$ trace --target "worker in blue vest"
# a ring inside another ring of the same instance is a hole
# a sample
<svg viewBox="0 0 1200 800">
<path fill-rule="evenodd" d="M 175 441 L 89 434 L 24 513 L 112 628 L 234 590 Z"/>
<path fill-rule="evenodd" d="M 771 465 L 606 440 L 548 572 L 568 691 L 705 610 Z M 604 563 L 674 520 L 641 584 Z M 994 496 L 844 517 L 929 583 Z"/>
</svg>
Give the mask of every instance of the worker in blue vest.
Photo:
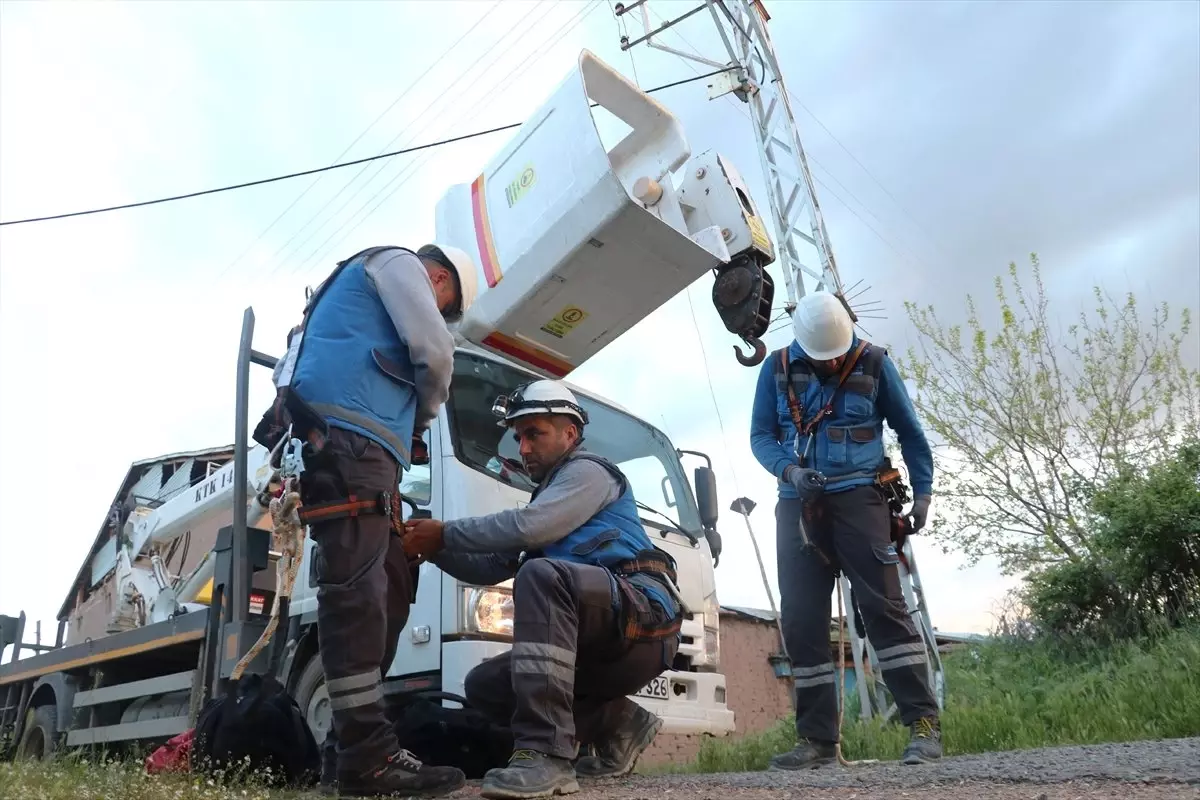
<svg viewBox="0 0 1200 800">
<path fill-rule="evenodd" d="M 400 746 L 385 712 L 381 673 L 390 666 L 416 592 L 416 578 L 393 531 L 401 530 L 398 487 L 402 471 L 426 457 L 422 437 L 448 396 L 455 344 L 446 324 L 462 318 L 477 294 L 478 276 L 472 258 L 455 247 L 432 244 L 415 251 L 398 247 L 372 247 L 343 261 L 309 298 L 301 324 L 290 333 L 288 352 L 275 369 L 276 401 L 255 430 L 255 439 L 270 448 L 287 434 L 303 442 L 304 471 L 300 474 L 301 516 L 314 540 L 319 651 L 334 724 L 325 744 L 322 784 L 344 796 L 411 795 L 434 796 L 451 793 L 466 783 L 459 769 L 422 764 Z"/>
<path fill-rule="evenodd" d="M 909 514 L 913 532 L 924 527 L 932 495 L 933 469 L 932 452 L 896 367 L 883 348 L 858 338 L 843 300 L 827 291 L 803 296 L 793 314 L 794 342 L 773 354 L 761 367 L 752 410 L 750 441 L 755 458 L 779 481 L 776 538 L 783 635 L 794 675 L 797 747 L 770 760 L 773 769 L 806 769 L 836 760 L 839 734 L 836 671 L 828 636 L 835 575 L 843 571 L 848 577 L 885 682 L 896 701 L 902 722 L 912 730 L 902 758 L 907 765 L 940 758 L 942 751 L 938 708 L 929 683 L 925 647 L 907 610 L 898 572 L 899 555 L 892 537 L 893 519 L 880 482 L 885 460 L 883 422 L 896 432 L 916 499 Z"/>
<path fill-rule="evenodd" d="M 515 747 L 507 767 L 490 770 L 483 782 L 483 798 L 538 798 L 578 791 L 577 778 L 626 775 L 661 727 L 661 721 L 628 698 L 669 667 L 677 651 L 682 620 L 673 558 L 653 545 L 643 528 L 628 480 L 613 463 L 580 448 L 588 415 L 565 384 L 543 379 L 520 387 L 496 406 L 519 445 L 523 468 L 536 485 L 528 505 L 485 516 L 447 521 L 409 520 L 403 544 L 410 556 L 424 556 L 460 581 L 489 586 L 515 576 L 512 650 L 476 666 L 465 679 L 466 700 L 498 722 L 511 726 Z M 591 754 L 581 754 L 580 746 L 591 746 Z"/>
</svg>

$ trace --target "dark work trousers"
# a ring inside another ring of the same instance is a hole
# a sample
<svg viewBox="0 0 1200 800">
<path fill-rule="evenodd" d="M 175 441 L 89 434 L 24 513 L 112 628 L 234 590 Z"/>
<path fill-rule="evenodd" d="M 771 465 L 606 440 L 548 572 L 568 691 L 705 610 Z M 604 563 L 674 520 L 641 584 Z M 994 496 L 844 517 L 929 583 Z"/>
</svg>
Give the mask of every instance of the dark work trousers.
<svg viewBox="0 0 1200 800">
<path fill-rule="evenodd" d="M 628 698 L 669 667 L 679 644 L 675 636 L 659 641 L 625 642 L 622 632 L 623 602 L 607 569 L 547 558 L 537 558 L 524 563 L 514 579 L 514 642 L 510 651 L 483 662 L 469 672 L 465 681 L 466 700 L 498 724 L 511 724 L 515 749 L 529 749 L 560 758 L 575 759 L 579 746 L 603 740 L 631 719 L 639 707 Z"/>
<path fill-rule="evenodd" d="M 319 647 L 334 723 L 324 746 L 336 747 L 338 772 L 361 772 L 377 766 L 400 747 L 386 716 L 381 679 L 395 655 L 399 635 L 408 619 L 414 584 L 398 535 L 393 534 L 388 516 L 365 514 L 312 524 L 309 531 L 316 544 L 314 549 L 318 606 L 317 614 Z M 301 477 L 302 503 L 313 504 L 343 501 L 352 493 L 364 500 L 385 491 L 398 491 L 400 464 L 379 444 L 353 432 L 331 429 L 324 453 L 309 463 Z"/>
<path fill-rule="evenodd" d="M 907 609 L 901 587 L 897 558 L 890 539 L 890 515 L 880 491 L 872 485 L 826 494 L 814 504 L 813 519 L 805 521 L 810 539 L 833 563 L 827 563 L 813 546 L 806 547 L 798 526 L 804 503 L 798 499 L 780 499 L 776 507 L 778 580 L 784 638 L 793 669 L 796 706 L 796 729 L 799 737 L 831 742 L 837 741 L 838 684 L 830 637 L 831 601 L 837 564 L 848 578 L 868 636 L 877 654 L 883 679 L 895 699 L 904 725 L 939 712 L 928 681 L 926 652 Z"/>
</svg>

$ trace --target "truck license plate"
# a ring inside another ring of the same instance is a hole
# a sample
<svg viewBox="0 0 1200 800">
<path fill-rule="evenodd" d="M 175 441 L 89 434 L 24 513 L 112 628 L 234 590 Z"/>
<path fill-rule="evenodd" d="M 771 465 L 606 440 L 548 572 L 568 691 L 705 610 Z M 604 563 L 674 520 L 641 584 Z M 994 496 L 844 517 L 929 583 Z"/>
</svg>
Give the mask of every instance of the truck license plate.
<svg viewBox="0 0 1200 800">
<path fill-rule="evenodd" d="M 648 698 L 665 700 L 669 699 L 669 687 L 667 677 L 660 676 L 655 678 L 649 683 L 637 692 L 635 696 Z"/>
</svg>

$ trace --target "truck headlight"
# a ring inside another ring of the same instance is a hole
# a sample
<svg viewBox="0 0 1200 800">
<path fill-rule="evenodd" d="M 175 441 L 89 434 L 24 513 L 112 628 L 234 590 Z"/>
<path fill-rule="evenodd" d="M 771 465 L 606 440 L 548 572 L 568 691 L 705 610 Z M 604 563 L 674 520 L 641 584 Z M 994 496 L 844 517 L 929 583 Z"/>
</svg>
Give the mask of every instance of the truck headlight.
<svg viewBox="0 0 1200 800">
<path fill-rule="evenodd" d="M 462 628 L 465 632 L 495 635 L 511 637 L 513 630 L 513 601 L 510 589 L 499 587 L 464 587 L 462 601 L 463 616 L 462 621 Z"/>
<path fill-rule="evenodd" d="M 706 665 L 714 671 L 720 670 L 719 616 L 720 607 L 715 592 L 705 599 L 704 608 L 704 647 Z"/>
</svg>

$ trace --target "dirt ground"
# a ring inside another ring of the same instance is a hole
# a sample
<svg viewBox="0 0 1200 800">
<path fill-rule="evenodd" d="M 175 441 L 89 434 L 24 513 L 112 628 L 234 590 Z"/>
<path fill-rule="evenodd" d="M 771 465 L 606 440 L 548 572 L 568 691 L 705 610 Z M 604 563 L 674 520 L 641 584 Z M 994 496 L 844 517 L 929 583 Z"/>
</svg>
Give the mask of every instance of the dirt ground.
<svg viewBox="0 0 1200 800">
<path fill-rule="evenodd" d="M 788 788 L 733 788 L 716 785 L 712 781 L 696 778 L 674 782 L 671 788 L 651 788 L 636 780 L 588 785 L 580 793 L 569 796 L 570 800 L 887 800 L 1039 800 L 1095 800 L 1111 798 L 1123 800 L 1200 800 L 1200 787 L 1175 784 L 1147 785 L 1133 787 L 1117 782 L 1072 782 L 1051 786 L 965 782 L 957 784 L 944 784 L 918 789 L 897 790 L 893 788 L 866 789 L 860 788 L 818 789 L 800 786 Z M 455 799 L 477 797 L 477 788 L 454 794 Z"/>
<path fill-rule="evenodd" d="M 571 796 L 572 800 L 822 800 L 1090 800 L 1109 797 L 1121 800 L 1200 800 L 1200 738 L 1054 748 L 952 757 L 932 765 L 904 766 L 896 762 L 850 767 L 828 767 L 800 773 L 765 772 L 732 774 L 633 776 L 629 778 L 581 783 L 581 792 Z M 454 795 L 455 800 L 478 797 L 478 786 L 471 786 Z"/>
</svg>

